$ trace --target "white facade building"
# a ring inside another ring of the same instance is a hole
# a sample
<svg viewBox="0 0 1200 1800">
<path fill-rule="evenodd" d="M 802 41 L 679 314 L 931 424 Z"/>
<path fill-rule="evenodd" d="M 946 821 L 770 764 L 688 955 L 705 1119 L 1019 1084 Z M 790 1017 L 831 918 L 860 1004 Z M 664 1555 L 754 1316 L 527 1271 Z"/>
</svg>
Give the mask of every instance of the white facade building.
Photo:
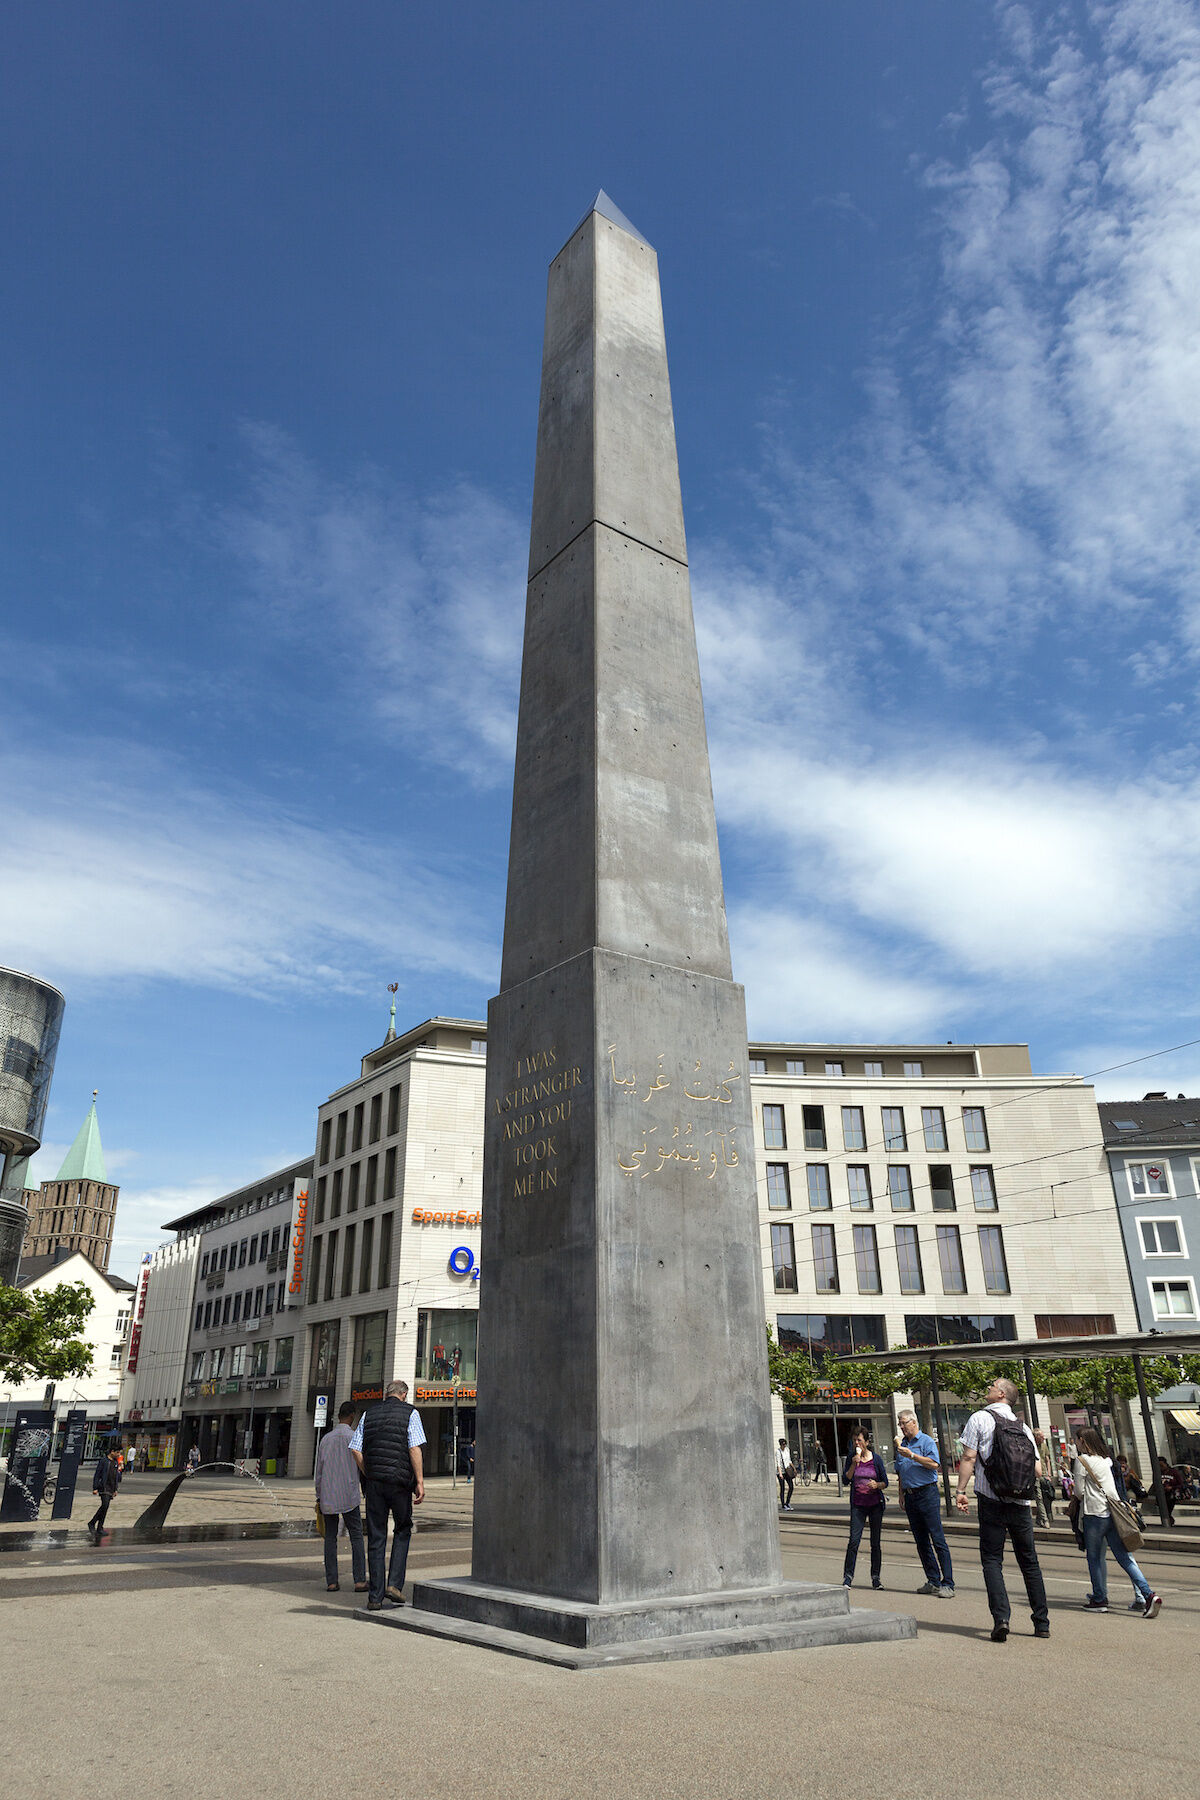
<svg viewBox="0 0 1200 1800">
<path fill-rule="evenodd" d="M 54 1403 L 57 1430 L 71 1410 L 87 1410 L 89 1432 L 88 1445 L 89 1454 L 98 1432 L 116 1427 L 123 1360 L 133 1312 L 135 1286 L 122 1278 L 102 1271 L 81 1252 L 60 1250 L 51 1256 L 24 1259 L 17 1285 L 25 1291 L 48 1291 L 61 1284 L 83 1283 L 92 1293 L 94 1304 L 82 1334 L 91 1349 L 91 1366 L 85 1375 L 68 1378 L 56 1384 Z M 39 1380 L 11 1390 L 2 1417 L 6 1425 L 15 1415 L 16 1409 L 43 1405 L 47 1383 Z"/>
<path fill-rule="evenodd" d="M 138 1453 L 139 1463 L 149 1468 L 174 1469 L 180 1460 L 178 1444 L 201 1241 L 199 1224 L 179 1229 L 173 1241 L 144 1256 L 134 1301 L 134 1313 L 121 1388 L 120 1412 L 125 1451 Z"/>
</svg>

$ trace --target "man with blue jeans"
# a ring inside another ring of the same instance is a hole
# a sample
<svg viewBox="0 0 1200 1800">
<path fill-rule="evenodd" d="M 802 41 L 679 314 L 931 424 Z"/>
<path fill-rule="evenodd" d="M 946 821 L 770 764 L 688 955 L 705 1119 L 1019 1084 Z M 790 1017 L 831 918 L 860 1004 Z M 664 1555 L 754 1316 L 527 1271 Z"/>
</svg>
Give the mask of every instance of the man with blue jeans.
<svg viewBox="0 0 1200 1800">
<path fill-rule="evenodd" d="M 918 1592 L 951 1599 L 955 1593 L 952 1563 L 942 1523 L 938 1487 L 940 1461 L 935 1441 L 919 1429 L 918 1421 L 912 1412 L 906 1411 L 899 1414 L 901 1434 L 896 1437 L 895 1469 L 905 1510 L 926 1578 L 925 1584 Z"/>
</svg>

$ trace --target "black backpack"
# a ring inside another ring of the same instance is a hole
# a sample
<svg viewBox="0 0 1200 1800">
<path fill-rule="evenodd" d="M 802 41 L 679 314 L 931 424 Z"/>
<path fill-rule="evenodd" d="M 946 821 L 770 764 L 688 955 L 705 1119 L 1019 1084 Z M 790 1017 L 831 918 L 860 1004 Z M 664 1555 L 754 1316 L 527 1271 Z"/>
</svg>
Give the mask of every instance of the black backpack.
<svg viewBox="0 0 1200 1800">
<path fill-rule="evenodd" d="M 987 1480 L 998 1500 L 1006 1501 L 1034 1499 L 1038 1465 L 1036 1447 L 1019 1421 L 1002 1417 L 993 1412 L 994 1432 L 991 1452 L 983 1464 Z"/>
</svg>

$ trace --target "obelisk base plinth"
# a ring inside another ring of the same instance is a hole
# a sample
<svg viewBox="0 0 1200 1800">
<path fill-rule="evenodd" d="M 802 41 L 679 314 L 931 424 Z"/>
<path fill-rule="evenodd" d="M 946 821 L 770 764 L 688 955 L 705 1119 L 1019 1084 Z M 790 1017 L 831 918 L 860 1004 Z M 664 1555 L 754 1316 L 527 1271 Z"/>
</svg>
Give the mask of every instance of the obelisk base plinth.
<svg viewBox="0 0 1200 1800">
<path fill-rule="evenodd" d="M 415 1584 L 412 1606 L 376 1613 L 361 1609 L 356 1616 L 367 1622 L 442 1637 L 574 1670 L 671 1660 L 683 1660 L 853 1643 L 894 1641 L 916 1637 L 914 1617 L 866 1610 L 851 1611 L 847 1589 L 807 1583 L 783 1583 L 777 1587 L 616 1605 L 592 1605 L 486 1585 L 467 1578 Z"/>
</svg>

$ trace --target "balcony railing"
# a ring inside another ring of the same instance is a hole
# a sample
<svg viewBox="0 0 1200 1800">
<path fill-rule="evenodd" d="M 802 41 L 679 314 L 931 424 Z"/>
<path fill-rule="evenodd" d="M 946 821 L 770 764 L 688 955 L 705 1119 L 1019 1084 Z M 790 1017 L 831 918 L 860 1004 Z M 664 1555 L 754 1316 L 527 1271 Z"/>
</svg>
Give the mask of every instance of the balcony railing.
<svg viewBox="0 0 1200 1800">
<path fill-rule="evenodd" d="M 224 1287 L 225 1281 L 225 1271 L 217 1271 L 208 1275 L 205 1279 L 206 1290 L 210 1292 Z"/>
</svg>

